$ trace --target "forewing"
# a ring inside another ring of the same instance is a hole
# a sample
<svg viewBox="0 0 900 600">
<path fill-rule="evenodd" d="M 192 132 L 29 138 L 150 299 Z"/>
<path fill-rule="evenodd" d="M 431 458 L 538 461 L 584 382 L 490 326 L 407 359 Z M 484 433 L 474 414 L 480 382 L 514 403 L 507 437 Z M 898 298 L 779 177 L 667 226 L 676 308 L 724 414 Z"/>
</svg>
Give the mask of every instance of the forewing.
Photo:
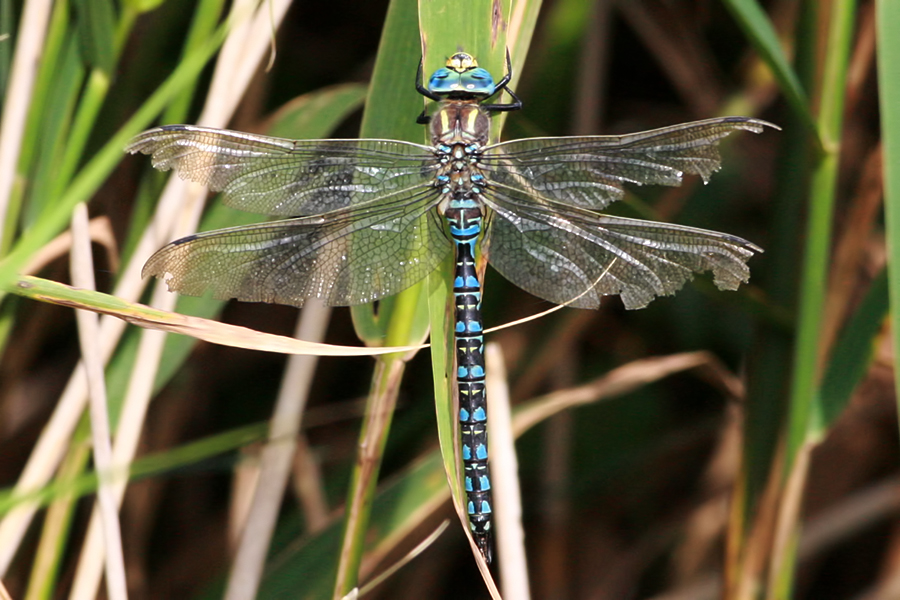
<svg viewBox="0 0 900 600">
<path fill-rule="evenodd" d="M 146 131 L 134 138 L 125 149 L 132 153 L 141 152 L 152 156 L 153 167 L 164 171 L 173 169 L 184 179 L 208 186 L 212 191 L 221 191 L 225 205 L 246 211 L 277 216 L 300 216 L 320 214 L 346 207 L 362 205 L 383 195 L 430 184 L 438 166 L 430 147 L 392 140 L 289 140 L 239 132 L 186 125 L 172 125 Z"/>
<path fill-rule="evenodd" d="M 201 295 L 208 290 L 217 298 L 302 306 L 307 299 L 318 298 L 332 306 L 363 304 L 400 292 L 428 275 L 446 255 L 451 246 L 444 233 L 441 221 L 433 207 L 439 198 L 433 191 L 411 198 L 386 199 L 373 206 L 340 209 L 319 217 L 305 217 L 201 233 L 171 243 L 154 254 L 144 266 L 143 276 L 152 275 L 165 280 L 170 290 L 189 295 Z"/>
<path fill-rule="evenodd" d="M 748 258 L 762 249 L 738 237 L 716 232 L 670 224 L 602 215 L 549 202 L 546 206 L 516 197 L 516 191 L 499 191 L 495 188 L 485 195 L 485 201 L 493 211 L 489 234 L 489 262 L 506 278 L 532 294 L 558 304 L 568 303 L 578 308 L 597 308 L 603 295 L 620 295 L 627 309 L 642 308 L 657 296 L 673 294 L 697 272 L 712 271 L 715 284 L 721 289 L 733 290 L 749 279 Z"/>
<path fill-rule="evenodd" d="M 685 173 L 700 175 L 705 182 L 720 165 L 718 141 L 737 129 L 760 133 L 765 126 L 776 127 L 762 120 L 740 117 L 726 117 L 689 123 L 648 131 L 618 136 L 596 136 L 549 138 L 532 138 L 501 143 L 486 148 L 480 162 L 489 182 L 513 188 L 525 194 L 536 195 L 577 207 L 599 210 L 624 196 L 624 183 L 679 186 Z"/>
</svg>

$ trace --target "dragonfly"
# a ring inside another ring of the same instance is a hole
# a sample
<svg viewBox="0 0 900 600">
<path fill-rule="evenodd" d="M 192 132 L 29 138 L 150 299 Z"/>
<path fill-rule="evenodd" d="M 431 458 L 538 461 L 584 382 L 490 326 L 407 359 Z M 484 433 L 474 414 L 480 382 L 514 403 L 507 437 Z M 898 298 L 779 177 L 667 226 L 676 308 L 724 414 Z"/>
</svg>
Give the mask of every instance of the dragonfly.
<svg viewBox="0 0 900 600">
<path fill-rule="evenodd" d="M 425 278 L 454 251 L 455 360 L 460 437 L 468 519 L 472 536 L 487 561 L 491 562 L 492 508 L 487 445 L 484 346 L 478 252 L 505 278 L 541 299 L 580 308 L 599 308 L 603 296 L 618 295 L 628 310 L 643 307 L 656 297 L 674 294 L 696 273 L 710 271 L 717 288 L 732 290 L 749 280 L 748 259 L 762 249 L 741 237 L 686 226 L 607 215 L 598 212 L 624 196 L 626 184 L 679 186 L 685 174 L 699 175 L 705 183 L 721 164 L 717 142 L 734 131 L 762 132 L 771 123 L 748 117 L 721 117 L 617 136 L 541 137 L 489 143 L 492 114 L 520 109 L 523 102 L 507 87 L 513 74 L 507 53 L 506 74 L 498 81 L 469 54 L 457 52 L 423 84 L 421 61 L 416 78 L 416 91 L 438 104 L 431 115 L 424 111 L 416 120 L 429 127 L 430 146 L 388 139 L 292 140 L 189 125 L 167 125 L 146 131 L 132 140 L 125 150 L 150 155 L 154 167 L 219 191 L 226 206 L 283 219 L 189 235 L 160 248 L 145 264 L 142 275 L 163 279 L 171 291 L 193 296 L 211 292 L 215 298 L 302 306 L 313 297 L 331 306 L 360 305 L 396 294 Z M 504 90 L 512 102 L 490 103 Z"/>
</svg>

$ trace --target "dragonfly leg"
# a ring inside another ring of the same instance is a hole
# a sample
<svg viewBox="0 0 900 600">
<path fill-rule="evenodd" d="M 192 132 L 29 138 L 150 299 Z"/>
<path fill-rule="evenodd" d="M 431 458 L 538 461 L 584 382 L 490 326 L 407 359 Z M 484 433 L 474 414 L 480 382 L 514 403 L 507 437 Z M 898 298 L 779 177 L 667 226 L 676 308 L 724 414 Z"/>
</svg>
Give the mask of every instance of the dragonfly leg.
<svg viewBox="0 0 900 600">
<path fill-rule="evenodd" d="M 508 48 L 506 50 L 506 73 L 502 79 L 497 83 L 495 90 L 494 95 L 505 90 L 513 98 L 513 102 L 506 104 L 481 104 L 482 108 L 491 112 L 502 112 L 518 110 L 523 106 L 522 102 L 516 94 L 510 89 L 507 86 L 512 76 L 511 60 Z"/>
<path fill-rule="evenodd" d="M 442 102 L 443 98 L 429 90 L 423 83 L 423 59 L 421 59 L 417 70 L 416 84 L 415 85 L 417 92 L 429 99 L 438 102 Z"/>
<path fill-rule="evenodd" d="M 482 104 L 481 108 L 491 112 L 505 112 L 519 110 L 524 106 L 520 98 L 509 88 L 505 88 L 505 91 L 513 98 L 513 102 L 506 104 Z"/>
</svg>

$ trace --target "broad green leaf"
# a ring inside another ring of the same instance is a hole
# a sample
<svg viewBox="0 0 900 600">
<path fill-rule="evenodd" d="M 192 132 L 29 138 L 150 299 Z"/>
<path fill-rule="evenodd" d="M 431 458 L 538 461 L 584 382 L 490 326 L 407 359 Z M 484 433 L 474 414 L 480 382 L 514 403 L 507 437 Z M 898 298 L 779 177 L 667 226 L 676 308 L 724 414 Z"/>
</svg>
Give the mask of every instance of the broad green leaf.
<svg viewBox="0 0 900 600">
<path fill-rule="evenodd" d="M 84 58 L 91 67 L 99 69 L 111 76 L 115 61 L 114 41 L 113 37 L 116 29 L 116 21 L 115 10 L 111 0 L 75 0 L 74 4 L 75 8 L 76 26 Z"/>
</svg>

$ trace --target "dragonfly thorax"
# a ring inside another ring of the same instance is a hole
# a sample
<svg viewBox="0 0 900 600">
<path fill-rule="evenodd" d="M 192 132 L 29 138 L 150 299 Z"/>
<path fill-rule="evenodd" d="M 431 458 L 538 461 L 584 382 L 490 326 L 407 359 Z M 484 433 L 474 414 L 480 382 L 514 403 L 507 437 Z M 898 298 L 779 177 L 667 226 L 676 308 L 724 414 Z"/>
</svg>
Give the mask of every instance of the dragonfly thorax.
<svg viewBox="0 0 900 600">
<path fill-rule="evenodd" d="M 431 141 L 434 146 L 449 146 L 457 144 L 476 145 L 480 147 L 486 145 L 490 131 L 490 117 L 477 103 L 464 101 L 445 101 L 431 119 Z"/>
</svg>

